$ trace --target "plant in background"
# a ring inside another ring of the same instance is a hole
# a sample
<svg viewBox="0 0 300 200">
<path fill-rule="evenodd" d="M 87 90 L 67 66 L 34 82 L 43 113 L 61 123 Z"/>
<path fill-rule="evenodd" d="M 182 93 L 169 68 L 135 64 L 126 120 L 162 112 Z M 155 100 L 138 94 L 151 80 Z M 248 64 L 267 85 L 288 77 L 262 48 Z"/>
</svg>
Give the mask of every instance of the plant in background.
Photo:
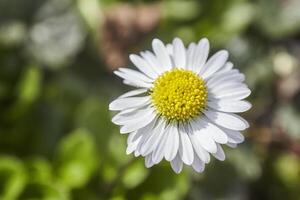
<svg viewBox="0 0 300 200">
<path fill-rule="evenodd" d="M 184 164 L 190 165 L 198 172 L 202 172 L 205 166 L 210 160 L 210 154 L 220 160 L 225 160 L 225 154 L 220 144 L 225 144 L 233 148 L 239 143 L 243 142 L 244 138 L 240 132 L 249 127 L 248 122 L 241 117 L 232 113 L 238 113 L 246 111 L 251 108 L 251 104 L 243 99 L 249 96 L 251 92 L 243 82 L 246 77 L 233 67 L 233 63 L 228 62 L 228 52 L 224 50 L 219 51 L 207 60 L 209 52 L 209 41 L 205 38 L 200 40 L 198 44 L 191 43 L 186 50 L 183 43 L 179 38 L 175 38 L 171 44 L 164 45 L 160 40 L 154 39 L 152 43 L 154 54 L 149 51 L 141 52 L 141 56 L 135 55 L 130 55 L 131 61 L 141 72 L 125 68 L 121 68 L 114 73 L 124 79 L 124 83 L 139 88 L 122 95 L 109 105 L 109 110 L 121 111 L 113 117 L 112 121 L 116 124 L 121 126 L 120 134 L 129 134 L 127 142 L 128 146 L 126 151 L 129 155 L 133 151 L 135 156 L 145 156 L 145 167 L 150 167 L 160 162 L 164 158 L 171 163 L 172 168 L 176 173 L 180 173 Z"/>
</svg>

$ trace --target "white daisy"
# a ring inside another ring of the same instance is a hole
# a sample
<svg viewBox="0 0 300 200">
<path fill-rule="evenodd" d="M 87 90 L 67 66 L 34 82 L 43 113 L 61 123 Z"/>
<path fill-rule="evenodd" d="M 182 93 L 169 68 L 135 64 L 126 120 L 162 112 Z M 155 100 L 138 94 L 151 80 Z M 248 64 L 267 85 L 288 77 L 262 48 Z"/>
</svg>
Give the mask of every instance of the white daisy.
<svg viewBox="0 0 300 200">
<path fill-rule="evenodd" d="M 249 127 L 247 121 L 234 113 L 244 112 L 251 108 L 251 104 L 243 100 L 250 95 L 251 91 L 243 82 L 246 77 L 233 67 L 233 63 L 227 61 L 229 53 L 225 50 L 219 51 L 207 60 L 209 52 L 209 41 L 205 38 L 200 40 L 197 44 L 192 42 L 186 49 L 180 39 L 175 38 L 171 44 L 164 45 L 160 40 L 154 39 L 152 43 L 153 53 L 149 51 L 142 52 L 138 55 L 130 55 L 130 59 L 139 71 L 126 68 L 120 68 L 114 73 L 124 79 L 124 83 L 139 88 L 121 95 L 108 106 L 111 111 L 121 111 L 113 117 L 112 121 L 116 124 L 121 126 L 120 134 L 129 134 L 127 141 L 127 154 L 134 153 L 135 156 L 145 156 L 145 167 L 151 167 L 164 159 L 170 161 L 172 169 L 177 173 L 181 172 L 183 164 L 190 165 L 198 172 L 202 172 L 205 166 L 210 160 L 210 154 L 220 160 L 225 160 L 225 155 L 221 143 L 231 147 L 235 147 L 244 140 L 244 136 L 239 132 Z"/>
</svg>

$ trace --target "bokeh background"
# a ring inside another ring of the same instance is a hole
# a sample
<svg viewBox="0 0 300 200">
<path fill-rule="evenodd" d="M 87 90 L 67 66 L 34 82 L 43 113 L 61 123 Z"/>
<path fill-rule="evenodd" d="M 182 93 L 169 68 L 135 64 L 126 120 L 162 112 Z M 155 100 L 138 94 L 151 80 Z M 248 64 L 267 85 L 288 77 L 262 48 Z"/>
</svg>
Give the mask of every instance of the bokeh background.
<svg viewBox="0 0 300 200">
<path fill-rule="evenodd" d="M 0 200 L 26 199 L 37 200 L 96 200 L 100 199 L 123 200 L 196 200 L 200 199 L 209 200 L 217 199 L 224 200 L 296 200 L 300 198 L 300 0 L 192 0 L 182 1 L 176 0 L 162 1 L 140 0 L 131 1 L 119 0 L 0 0 Z M 206 36 L 211 42 L 211 54 L 219 49 L 225 48 L 230 51 L 230 58 L 238 69 L 244 73 L 252 93 L 248 100 L 253 104 L 253 108 L 243 115 L 252 124 L 250 129 L 245 132 L 246 141 L 235 149 L 225 148 L 226 159 L 223 163 L 214 159 L 207 165 L 204 173 L 198 174 L 186 167 L 179 176 L 173 172 L 168 163 L 164 162 L 150 169 L 144 167 L 144 159 L 125 154 L 126 139 L 110 121 L 113 114 L 108 111 L 108 103 L 113 99 L 129 89 L 111 72 L 121 66 L 130 66 L 128 54 L 151 48 L 151 41 L 155 36 L 168 43 L 176 36 L 181 37 L 186 44 Z"/>
</svg>

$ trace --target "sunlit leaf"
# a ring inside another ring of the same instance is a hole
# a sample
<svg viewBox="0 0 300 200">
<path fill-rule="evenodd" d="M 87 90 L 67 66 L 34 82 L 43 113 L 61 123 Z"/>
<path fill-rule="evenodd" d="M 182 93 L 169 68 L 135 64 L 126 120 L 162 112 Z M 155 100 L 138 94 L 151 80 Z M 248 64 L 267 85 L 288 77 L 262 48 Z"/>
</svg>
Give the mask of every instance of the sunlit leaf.
<svg viewBox="0 0 300 200">
<path fill-rule="evenodd" d="M 0 199 L 7 200 L 5 199 L 10 200 L 17 199 L 19 195 L 22 191 L 25 186 L 26 182 L 26 175 L 24 167 L 22 163 L 18 160 L 12 157 L 7 157 L 1 156 L 0 159 Z"/>
<path fill-rule="evenodd" d="M 40 158 L 36 158 L 31 160 L 26 164 L 26 166 L 28 175 L 30 176 L 30 181 L 34 182 L 47 183 L 53 181 L 52 173 L 52 169 L 51 162 L 50 164 L 47 160 Z"/>
<path fill-rule="evenodd" d="M 162 7 L 162 11 L 165 18 L 166 17 L 168 19 L 172 19 L 185 21 L 186 20 L 190 20 L 194 19 L 197 15 L 199 15 L 201 11 L 201 7 L 200 4 L 195 1 L 180 1 L 176 0 L 178 1 L 165 1 Z"/>
<path fill-rule="evenodd" d="M 28 68 L 26 69 L 28 70 L 24 71 L 23 76 L 20 82 L 19 83 L 18 93 L 19 99 L 20 102 L 29 103 L 33 102 L 38 96 L 40 91 L 41 81 L 41 71 L 38 67 L 34 66 Z"/>
<path fill-rule="evenodd" d="M 59 146 L 57 153 L 56 161 L 58 178 L 61 183 L 72 188 L 75 187 L 81 187 L 86 184 L 89 180 L 97 165 L 97 161 L 98 161 L 94 143 L 91 134 L 85 130 L 81 129 L 77 129 L 69 135 L 62 140 Z"/>
<path fill-rule="evenodd" d="M 133 164 L 129 165 L 125 171 L 123 176 L 122 179 L 123 183 L 126 188 L 133 188 L 142 183 L 148 175 L 149 171 L 146 168 L 142 162 L 134 162 Z"/>
<path fill-rule="evenodd" d="M 297 156 L 293 155 L 285 154 L 286 155 L 281 155 L 276 161 L 274 164 L 275 164 L 275 169 L 279 176 L 289 188 L 289 186 L 294 186 L 298 184 L 299 184 L 300 176 L 300 160 Z"/>
<path fill-rule="evenodd" d="M 59 185 L 56 185 L 52 183 L 47 184 L 45 183 L 41 183 L 35 182 L 37 183 L 31 183 L 26 185 L 26 187 L 22 193 L 20 197 L 20 199 L 34 199 L 53 200 L 55 199 L 60 200 L 68 200 L 70 199 L 68 191 L 63 187 Z"/>
</svg>

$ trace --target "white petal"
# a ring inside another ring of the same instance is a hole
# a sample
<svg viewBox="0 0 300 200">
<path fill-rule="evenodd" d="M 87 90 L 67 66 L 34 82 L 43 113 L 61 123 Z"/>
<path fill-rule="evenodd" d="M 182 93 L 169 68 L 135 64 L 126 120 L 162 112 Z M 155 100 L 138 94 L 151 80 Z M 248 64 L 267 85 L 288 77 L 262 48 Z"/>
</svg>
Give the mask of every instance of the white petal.
<svg viewBox="0 0 300 200">
<path fill-rule="evenodd" d="M 128 144 L 126 151 L 127 154 L 129 154 L 133 152 L 134 150 L 134 155 L 137 156 L 141 155 L 138 152 L 137 148 L 142 138 L 143 137 L 142 132 L 135 131 L 131 133 L 130 132 L 128 137 L 127 140 L 127 146 Z"/>
<path fill-rule="evenodd" d="M 135 116 L 136 112 L 137 109 L 126 109 L 128 110 L 123 110 L 118 113 L 112 118 L 112 122 L 118 125 L 122 125 L 123 122 L 122 121 L 127 119 L 123 119 L 126 118 L 129 120 L 130 120 L 131 116 Z M 141 109 L 142 111 L 145 109 Z"/>
<path fill-rule="evenodd" d="M 143 83 L 141 84 L 131 82 L 127 80 L 123 80 L 123 83 L 127 85 L 139 88 L 150 88 L 147 86 L 148 87 L 144 86 L 145 87 L 139 86 L 144 84 Z"/>
<path fill-rule="evenodd" d="M 169 55 L 164 44 L 158 39 L 154 39 L 152 42 L 152 46 L 153 50 L 154 51 L 157 58 L 160 63 L 162 68 L 166 70 L 164 71 L 170 70 L 172 68 L 170 56 Z"/>
<path fill-rule="evenodd" d="M 174 67 L 176 67 L 174 63 L 174 57 L 173 53 L 174 49 L 173 51 L 174 47 L 173 49 L 173 44 L 168 43 L 167 45 L 166 43 L 166 49 L 170 57 L 172 69 Z"/>
<path fill-rule="evenodd" d="M 137 135 L 137 131 L 130 133 L 127 139 L 127 146 L 126 153 L 127 155 L 133 153 L 131 152 L 135 151 L 141 139 L 142 135 L 138 134 L 140 135 Z"/>
<path fill-rule="evenodd" d="M 208 123 L 203 120 L 200 118 L 198 118 L 197 121 L 191 121 L 191 125 L 194 132 L 195 138 L 203 148 L 207 151 L 211 153 L 215 153 L 217 151 L 217 147 L 216 144 L 212 138 L 211 134 L 213 133 L 211 129 L 212 126 L 207 126 Z"/>
<path fill-rule="evenodd" d="M 166 143 L 167 138 L 167 134 L 164 132 L 162 135 L 162 136 L 156 148 L 155 149 L 152 154 L 152 161 L 156 164 L 158 163 L 163 159 L 164 155 L 164 147 Z"/>
<path fill-rule="evenodd" d="M 121 72 L 122 72 L 128 75 L 129 76 L 134 77 L 132 78 L 136 79 L 149 83 L 151 83 L 155 80 L 152 78 L 150 78 L 144 74 L 138 71 L 127 68 L 121 68 L 117 69 Z"/>
<path fill-rule="evenodd" d="M 123 98 L 119 98 L 115 100 L 109 104 L 109 110 L 121 110 L 133 108 L 138 108 L 149 104 L 151 101 L 149 96 L 144 96 L 146 97 L 133 97 Z"/>
<path fill-rule="evenodd" d="M 136 131 L 129 133 L 127 139 L 127 145 L 129 145 L 129 144 L 134 142 L 139 138 L 141 137 L 141 134 L 137 134 L 139 133 Z"/>
<path fill-rule="evenodd" d="M 178 151 L 179 147 L 179 138 L 178 127 L 174 124 L 170 124 L 169 129 L 165 131 L 168 131 L 168 136 L 165 147 L 164 151 L 165 159 L 168 161 L 170 161 L 174 159 Z"/>
<path fill-rule="evenodd" d="M 223 66 L 222 70 L 227 71 L 231 70 L 232 68 L 233 70 L 233 66 L 234 66 L 232 62 L 226 62 L 224 68 Z"/>
<path fill-rule="evenodd" d="M 152 80 L 156 78 L 158 75 L 148 63 L 143 59 L 139 56 L 134 54 L 131 54 L 129 57 L 132 62 L 138 69 L 149 77 L 153 79 Z"/>
<path fill-rule="evenodd" d="M 157 146 L 161 138 L 164 133 L 165 129 L 165 120 L 158 120 L 158 122 L 152 130 L 149 130 L 150 134 L 149 133 L 149 137 L 145 138 L 145 139 L 142 144 L 140 152 L 142 156 L 143 155 L 144 156 L 152 152 Z"/>
<path fill-rule="evenodd" d="M 124 83 L 135 86 L 135 87 L 150 88 L 153 86 L 151 83 L 148 83 L 139 79 L 137 79 L 129 75 L 124 73 L 125 72 L 118 71 L 114 71 L 115 74 L 120 77 L 124 79 L 125 82 Z"/>
<path fill-rule="evenodd" d="M 179 68 L 183 68 L 184 70 L 186 63 L 186 51 L 183 43 L 179 38 L 175 38 L 173 41 L 173 55 L 174 63 L 175 67 Z"/>
<path fill-rule="evenodd" d="M 251 90 L 248 88 L 244 86 L 240 86 L 238 87 L 234 87 L 229 89 L 225 89 L 221 91 L 211 92 L 209 92 L 209 97 L 217 99 L 222 99 L 239 100 L 243 99 L 247 97 L 251 94 Z"/>
<path fill-rule="evenodd" d="M 149 90 L 146 89 L 138 89 L 134 90 L 127 92 L 117 98 L 123 98 L 135 96 L 146 92 Z"/>
<path fill-rule="evenodd" d="M 217 150 L 216 143 L 214 141 L 209 135 L 200 133 L 198 135 L 198 139 L 202 147 L 207 151 L 211 153 L 215 153 Z"/>
<path fill-rule="evenodd" d="M 213 87 L 209 86 L 208 87 L 209 92 L 213 93 L 217 93 L 221 92 L 225 90 L 229 90 L 233 88 L 246 87 L 247 87 L 247 85 L 243 83 L 232 81 L 225 81 L 227 82 L 223 82 L 214 86 Z"/>
<path fill-rule="evenodd" d="M 231 62 L 226 62 L 224 66 L 222 67 L 221 68 L 217 73 L 221 73 L 229 71 L 233 68 L 233 63 Z"/>
<path fill-rule="evenodd" d="M 220 144 L 217 144 L 217 152 L 214 154 L 213 155 L 214 157 L 221 161 L 224 161 L 225 159 L 225 154 Z"/>
<path fill-rule="evenodd" d="M 134 142 L 136 143 L 130 143 L 128 146 L 127 144 L 126 153 L 128 155 L 135 151 L 136 148 L 138 144 L 138 142 Z"/>
<path fill-rule="evenodd" d="M 131 121 L 137 120 L 146 115 L 150 113 L 148 112 L 153 112 L 153 110 L 152 108 L 144 107 L 146 108 L 138 109 L 132 109 L 124 110 L 115 115 L 112 119 L 112 122 L 118 125 L 125 125 L 131 123 L 133 122 Z"/>
<path fill-rule="evenodd" d="M 153 121 L 146 126 L 138 130 L 138 133 L 142 135 L 142 137 L 137 147 L 138 152 L 144 156 L 147 155 L 142 153 L 146 150 L 144 150 L 142 151 L 143 146 L 144 148 L 144 143 L 153 135 L 152 132 L 153 134 L 153 129 L 158 127 L 157 126 L 158 117 L 156 117 Z M 157 130 L 156 131 L 157 133 Z"/>
<path fill-rule="evenodd" d="M 179 153 L 182 160 L 185 164 L 190 165 L 193 163 L 194 155 L 194 154 L 191 142 L 189 136 L 185 127 L 183 126 L 185 125 L 180 124 L 179 127 L 179 134 L 180 138 L 179 147 Z"/>
<path fill-rule="evenodd" d="M 228 142 L 226 145 L 232 148 L 236 148 L 237 146 L 237 144 L 236 143 L 232 143 Z"/>
<path fill-rule="evenodd" d="M 116 71 L 114 71 L 114 73 L 125 80 L 132 81 L 138 80 L 139 81 L 147 83 L 151 83 L 153 82 L 152 79 L 149 78 L 145 75 L 140 72 L 138 72 L 138 71 L 126 68 L 120 68 Z"/>
<path fill-rule="evenodd" d="M 209 77 L 217 71 L 224 65 L 228 58 L 228 52 L 224 50 L 221 50 L 214 54 L 207 62 L 203 68 L 200 72 L 199 74 L 203 79 L 207 79 Z"/>
<path fill-rule="evenodd" d="M 129 110 L 124 110 L 118 113 L 114 116 L 113 117 L 111 121 L 115 124 L 118 125 L 123 125 L 126 121 L 131 119 L 131 116 L 135 116 L 136 114 L 139 115 L 135 112 L 136 110 L 134 109 L 127 109 Z"/>
<path fill-rule="evenodd" d="M 144 51 L 146 52 L 141 52 L 142 57 L 143 57 L 148 64 L 152 67 L 153 71 L 155 71 L 157 75 L 159 75 L 164 72 L 164 69 L 160 67 L 160 64 L 158 60 L 155 55 L 152 52 L 148 51 Z"/>
<path fill-rule="evenodd" d="M 194 134 L 190 134 L 191 141 L 193 145 L 194 150 L 195 152 L 198 156 L 203 162 L 208 163 L 210 162 L 210 156 L 208 152 L 202 147 L 196 135 Z"/>
<path fill-rule="evenodd" d="M 209 40 L 208 42 L 207 38 L 204 38 L 200 40 L 197 46 L 196 53 L 196 58 L 194 63 L 193 70 L 196 74 L 200 74 L 199 73 L 204 66 L 206 61 L 208 57 L 209 51 Z"/>
<path fill-rule="evenodd" d="M 192 164 L 193 169 L 197 172 L 200 173 L 204 171 L 205 167 L 205 163 L 200 159 L 199 158 L 196 153 L 195 155 L 194 153 L 194 160 Z"/>
<path fill-rule="evenodd" d="M 175 158 L 171 161 L 171 166 L 175 173 L 177 173 L 177 174 L 181 172 L 182 171 L 183 163 L 179 155 L 179 153 L 178 153 Z"/>
<path fill-rule="evenodd" d="M 193 70 L 194 55 L 196 54 L 196 47 L 197 47 L 195 43 L 190 43 L 187 50 L 186 57 L 187 57 L 186 60 L 186 69 L 191 70 Z"/>
<path fill-rule="evenodd" d="M 235 113 L 244 112 L 250 109 L 251 108 L 251 104 L 250 103 L 246 101 L 228 100 L 223 99 L 225 100 L 220 99 L 222 100 L 216 100 L 208 101 L 207 105 L 211 108 L 212 108 L 219 111 L 226 112 L 230 112 Z"/>
<path fill-rule="evenodd" d="M 172 56 L 173 54 L 173 45 L 171 44 L 166 44 L 166 48 L 169 55 Z"/>
<path fill-rule="evenodd" d="M 243 74 L 239 73 L 239 71 L 235 69 L 229 71 L 228 72 L 218 73 L 214 75 L 208 80 L 206 85 L 210 88 L 212 88 L 216 86 L 216 85 L 220 85 L 224 83 L 231 82 L 243 82 L 245 80 L 245 76 Z"/>
<path fill-rule="evenodd" d="M 204 113 L 211 121 L 223 127 L 233 130 L 244 130 L 249 127 L 249 126 L 248 122 L 239 116 L 234 114 L 224 113 L 216 111 L 208 110 L 207 109 Z"/>
<path fill-rule="evenodd" d="M 190 134 L 191 141 L 193 145 L 194 150 L 198 157 L 205 163 L 209 163 L 210 161 L 210 156 L 208 152 L 203 148 L 198 140 L 197 136 L 194 134 Z"/>
<path fill-rule="evenodd" d="M 240 132 L 232 130 L 227 129 L 223 131 L 227 132 L 226 133 L 228 137 L 228 142 L 231 143 L 242 143 L 244 141 L 244 137 Z"/>
<path fill-rule="evenodd" d="M 156 114 L 154 110 L 149 108 L 148 112 L 144 115 L 139 118 L 135 118 L 129 121 L 126 122 L 128 123 L 121 127 L 120 132 L 123 133 L 127 133 L 132 132 L 146 126 L 148 124 L 156 117 Z"/>
<path fill-rule="evenodd" d="M 145 157 L 145 166 L 148 168 L 152 167 L 154 164 L 152 161 L 152 157 L 151 159 L 152 154 L 148 155 Z"/>
<path fill-rule="evenodd" d="M 140 156 L 140 152 L 136 149 L 134 153 L 135 158 L 136 157 Z"/>
<path fill-rule="evenodd" d="M 217 143 L 224 144 L 228 142 L 228 138 L 226 133 L 222 129 L 210 122 L 209 121 L 204 115 L 202 118 L 203 127 L 204 126 L 206 130 L 206 134 L 210 135 L 213 140 Z"/>
</svg>

